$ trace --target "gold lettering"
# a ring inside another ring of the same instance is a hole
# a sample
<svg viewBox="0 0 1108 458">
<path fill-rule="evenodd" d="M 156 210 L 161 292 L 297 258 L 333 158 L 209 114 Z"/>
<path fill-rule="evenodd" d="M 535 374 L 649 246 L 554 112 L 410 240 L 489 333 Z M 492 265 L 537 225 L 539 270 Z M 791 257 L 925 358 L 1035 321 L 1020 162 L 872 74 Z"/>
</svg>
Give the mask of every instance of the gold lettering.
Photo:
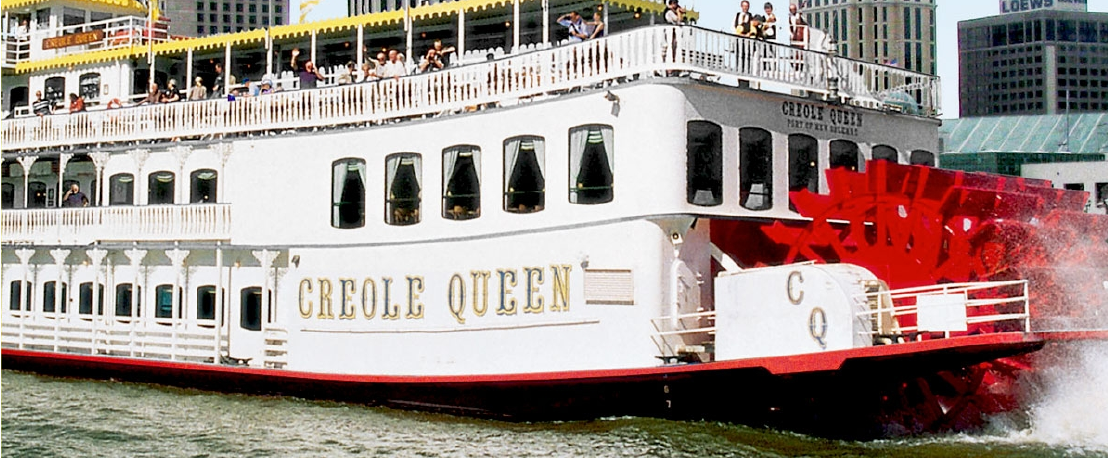
<svg viewBox="0 0 1108 458">
<path fill-rule="evenodd" d="M 524 267 L 526 283 L 526 302 L 523 309 L 524 313 L 543 313 L 544 309 L 544 299 L 539 292 L 539 285 L 544 284 L 544 269 L 537 267 Z"/>
<path fill-rule="evenodd" d="M 391 304 L 391 286 L 394 279 L 387 277 L 383 277 L 382 282 L 384 290 L 382 313 L 382 319 L 395 320 L 400 319 L 400 308 L 398 304 Z"/>
<path fill-rule="evenodd" d="M 322 319 L 334 319 L 332 304 L 332 285 L 329 279 L 319 278 L 318 282 L 320 294 L 320 309 L 317 318 Z"/>
<path fill-rule="evenodd" d="M 465 318 L 462 316 L 465 309 L 466 295 L 464 279 L 458 274 L 454 274 L 449 281 L 448 290 L 448 301 L 449 309 L 452 315 L 459 324 L 465 324 Z"/>
<path fill-rule="evenodd" d="M 553 280 L 553 300 L 550 309 L 552 311 L 569 312 L 570 288 L 570 274 L 572 267 L 571 265 L 551 265 L 552 276 Z"/>
<path fill-rule="evenodd" d="M 365 319 L 369 320 L 374 318 L 376 314 L 376 305 L 377 293 L 376 284 L 372 278 L 366 278 L 363 282 L 362 295 L 361 293 L 362 311 Z"/>
<path fill-rule="evenodd" d="M 508 296 L 513 292 L 508 286 L 517 286 L 517 275 L 515 270 L 497 269 L 500 281 L 499 297 L 500 301 L 497 311 L 497 315 L 512 315 L 516 314 L 517 300 Z"/>
<path fill-rule="evenodd" d="M 417 302 L 419 298 L 419 293 L 424 292 L 424 282 L 423 277 L 417 276 L 407 276 L 408 290 L 408 302 L 407 300 L 408 309 L 405 318 L 410 319 L 422 319 L 424 316 L 424 307 L 422 303 Z"/>
<path fill-rule="evenodd" d="M 306 278 L 301 280 L 299 290 L 299 311 L 302 318 L 306 319 L 310 319 L 313 311 L 314 305 L 310 299 L 306 299 L 306 294 L 311 294 L 313 291 L 311 279 Z M 306 303 L 307 308 L 304 307 Z"/>
<path fill-rule="evenodd" d="M 339 319 L 345 319 L 349 320 L 356 318 L 356 310 L 353 301 L 353 295 L 355 291 L 355 283 L 353 279 L 344 279 L 340 278 L 339 280 L 341 293 L 341 298 Z"/>
<path fill-rule="evenodd" d="M 470 274 L 473 280 L 473 308 L 475 316 L 484 316 L 488 308 L 488 287 L 489 279 L 491 275 L 491 271 L 471 271 Z M 481 287 L 478 286 L 478 279 L 481 279 Z M 480 297 L 480 307 L 479 304 L 479 295 Z"/>
</svg>

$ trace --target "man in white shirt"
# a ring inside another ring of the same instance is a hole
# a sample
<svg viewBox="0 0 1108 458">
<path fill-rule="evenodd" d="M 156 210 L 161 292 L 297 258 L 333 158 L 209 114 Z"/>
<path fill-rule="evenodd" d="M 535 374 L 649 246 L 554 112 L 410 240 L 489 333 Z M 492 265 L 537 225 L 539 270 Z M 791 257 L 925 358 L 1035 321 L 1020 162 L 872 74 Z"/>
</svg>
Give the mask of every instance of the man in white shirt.
<svg viewBox="0 0 1108 458">
<path fill-rule="evenodd" d="M 665 19 L 668 24 L 675 25 L 682 25 L 684 22 L 684 17 L 686 10 L 680 6 L 678 0 L 669 0 L 667 10 L 665 14 Z"/>
</svg>

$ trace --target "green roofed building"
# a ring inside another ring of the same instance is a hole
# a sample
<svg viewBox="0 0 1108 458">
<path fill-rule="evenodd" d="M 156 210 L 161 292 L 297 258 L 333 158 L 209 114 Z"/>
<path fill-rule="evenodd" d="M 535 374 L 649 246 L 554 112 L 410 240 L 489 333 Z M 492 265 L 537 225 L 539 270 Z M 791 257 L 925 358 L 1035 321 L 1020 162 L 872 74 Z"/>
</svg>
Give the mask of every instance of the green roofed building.
<svg viewBox="0 0 1108 458">
<path fill-rule="evenodd" d="M 979 172 L 986 172 L 1051 180 L 1056 187 L 1090 192 L 1092 198 L 1088 211 L 1105 214 L 1108 197 L 1108 112 L 1076 114 L 978 117 L 944 120 L 940 130 L 942 152 L 939 157 L 939 166 L 943 168 Z"/>
</svg>

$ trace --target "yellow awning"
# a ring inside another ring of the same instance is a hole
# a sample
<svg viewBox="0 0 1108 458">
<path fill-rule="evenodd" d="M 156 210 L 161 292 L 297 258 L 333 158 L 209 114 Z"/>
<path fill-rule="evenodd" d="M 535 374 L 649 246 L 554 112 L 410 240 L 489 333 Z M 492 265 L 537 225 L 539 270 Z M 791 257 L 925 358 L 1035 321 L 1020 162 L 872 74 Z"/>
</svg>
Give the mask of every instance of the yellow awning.
<svg viewBox="0 0 1108 458">
<path fill-rule="evenodd" d="M 260 42 L 265 40 L 265 29 L 256 29 L 254 30 L 196 38 L 177 39 L 168 42 L 158 43 L 153 46 L 155 55 L 159 55 L 175 53 L 183 53 L 190 49 L 196 51 L 217 48 L 222 48 L 229 44 L 233 46 L 239 44 Z"/>
<path fill-rule="evenodd" d="M 140 13 L 145 14 L 147 10 L 146 6 L 136 0 L 68 0 L 74 3 L 86 5 L 93 11 L 97 6 L 102 7 L 107 6 L 111 7 L 128 9 Z M 52 0 L 5 0 L 0 6 L 0 10 L 6 11 L 23 7 L 45 3 Z"/>
<path fill-rule="evenodd" d="M 71 54 L 48 59 L 19 63 L 15 65 L 15 73 L 24 73 L 46 69 L 57 68 L 128 59 L 138 56 L 144 56 L 147 52 L 146 46 L 132 46 L 112 49 Z"/>
</svg>

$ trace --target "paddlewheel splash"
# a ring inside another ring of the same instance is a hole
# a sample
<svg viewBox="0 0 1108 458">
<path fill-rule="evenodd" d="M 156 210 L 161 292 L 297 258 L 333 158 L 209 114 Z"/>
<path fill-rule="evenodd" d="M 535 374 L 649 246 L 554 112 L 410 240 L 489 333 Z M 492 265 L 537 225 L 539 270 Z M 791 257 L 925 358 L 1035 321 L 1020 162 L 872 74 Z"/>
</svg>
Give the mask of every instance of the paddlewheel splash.
<svg viewBox="0 0 1108 458">
<path fill-rule="evenodd" d="M 867 267 L 893 289 L 954 282 L 1028 279 L 1031 328 L 1053 343 L 1077 339 L 1108 339 L 1108 216 L 1084 213 L 1088 193 L 1052 188 L 1048 181 L 871 161 L 862 173 L 843 168 L 827 171 L 828 195 L 802 190 L 790 192 L 791 206 L 809 221 L 791 222 L 711 221 L 712 243 L 745 266 L 777 265 L 794 262 L 849 263 Z M 1018 379 L 1035 371 L 1033 358 L 1010 358 L 983 364 L 962 373 L 946 373 L 901 387 L 912 405 L 888 406 L 889 422 L 911 431 L 973 428 L 988 414 L 1017 408 Z M 997 327 L 1020 324 L 1014 321 L 969 325 L 968 333 L 1005 330 Z M 926 340 L 926 332 L 904 337 Z M 1000 314 L 1015 312 L 999 308 L 990 312 Z M 916 323 L 899 322 L 899 326 L 910 327 Z M 897 418 L 910 410 L 910 418 Z"/>
</svg>

